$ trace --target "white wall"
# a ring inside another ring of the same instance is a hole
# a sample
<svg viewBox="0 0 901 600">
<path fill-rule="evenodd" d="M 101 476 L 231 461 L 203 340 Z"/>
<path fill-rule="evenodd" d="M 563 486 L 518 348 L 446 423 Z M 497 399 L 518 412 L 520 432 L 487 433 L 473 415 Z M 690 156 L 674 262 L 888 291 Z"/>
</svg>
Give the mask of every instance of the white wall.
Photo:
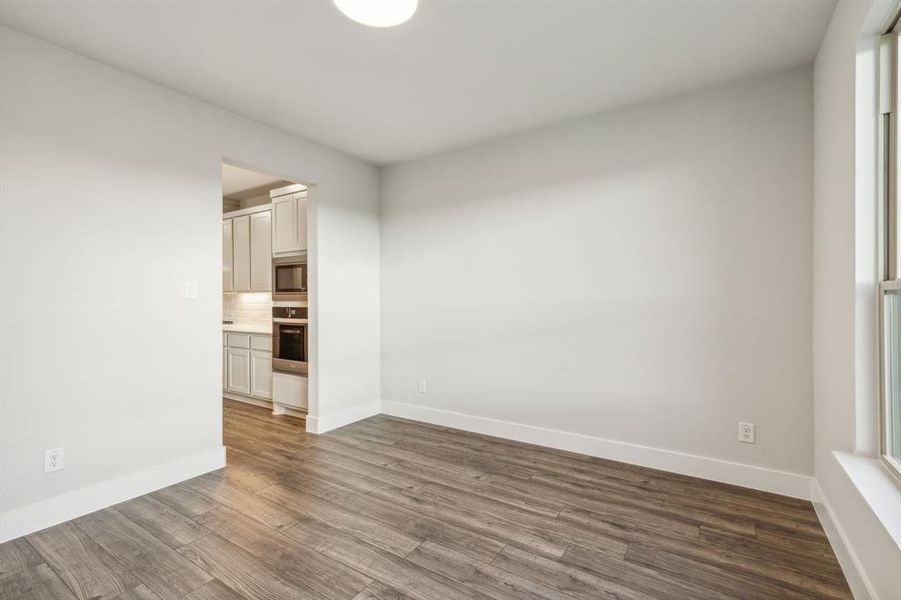
<svg viewBox="0 0 901 600">
<path fill-rule="evenodd" d="M 876 215 L 874 150 L 876 121 L 874 40 L 895 2 L 839 2 L 817 57 L 814 74 L 814 298 L 813 307 L 815 478 L 823 494 L 817 501 L 829 507 L 818 511 L 833 520 L 845 538 L 839 541 L 838 550 L 856 598 L 894 599 L 901 587 L 901 552 L 871 511 L 833 455 L 833 450 L 876 456 L 877 334 L 875 312 L 876 248 L 875 239 Z"/>
<path fill-rule="evenodd" d="M 812 472 L 811 323 L 812 72 L 807 67 L 785 73 L 567 123 L 552 128 L 385 169 L 382 184 L 382 394 L 388 411 L 441 420 L 437 410 L 540 427 L 807 475 Z M 737 443 L 739 420 L 757 423 L 758 444 Z M 417 379 L 428 379 L 429 393 L 417 394 Z"/>
<path fill-rule="evenodd" d="M 0 369 L 0 529 L 0 537 L 23 525 L 21 507 L 181 459 L 221 451 L 221 163 L 224 157 L 318 185 L 315 211 L 318 391 L 320 417 L 379 401 L 378 174 L 375 168 L 328 149 L 279 132 L 12 31 L 0 27 Z M 44 448 L 66 446 L 66 470 L 49 475 L 41 472 Z M 183 300 L 183 280 L 198 281 L 199 299 Z"/>
</svg>

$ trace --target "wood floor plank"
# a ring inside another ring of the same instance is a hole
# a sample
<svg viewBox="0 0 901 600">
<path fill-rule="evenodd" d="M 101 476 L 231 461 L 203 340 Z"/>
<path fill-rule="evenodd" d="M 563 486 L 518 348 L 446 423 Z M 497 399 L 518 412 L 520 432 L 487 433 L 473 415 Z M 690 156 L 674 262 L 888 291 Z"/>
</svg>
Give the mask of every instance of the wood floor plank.
<svg viewBox="0 0 901 600">
<path fill-rule="evenodd" d="M 153 592 L 146 585 L 142 584 L 135 588 L 117 596 L 115 600 L 160 600 L 160 597 Z"/>
<path fill-rule="evenodd" d="M 481 535 L 508 544 L 518 545 L 548 556 L 560 557 L 568 545 L 563 542 L 558 534 L 532 530 L 521 526 L 513 522 L 501 519 L 463 507 L 450 505 L 439 500 L 425 497 L 416 492 L 386 488 L 381 488 L 370 492 L 373 496 L 423 514 L 438 520 L 448 522 L 464 529 L 468 529 Z"/>
<path fill-rule="evenodd" d="M 116 510 L 163 542 L 172 547 L 177 548 L 209 533 L 207 529 L 158 500 L 152 496 L 148 495 L 139 497 L 115 506 Z"/>
<path fill-rule="evenodd" d="M 774 564 L 801 573 L 814 574 L 818 577 L 828 581 L 834 585 L 844 586 L 844 576 L 839 565 L 832 555 L 824 556 L 793 549 L 777 548 L 765 545 L 755 540 L 750 540 L 742 536 L 737 536 L 719 531 L 709 530 L 701 527 L 700 543 L 708 547 L 715 552 L 732 553 L 753 562 L 758 562 L 764 565 Z"/>
<path fill-rule="evenodd" d="M 184 515 L 190 518 L 195 518 L 221 505 L 208 496 L 194 490 L 184 483 L 180 483 L 153 492 L 150 496 L 160 501 Z"/>
<path fill-rule="evenodd" d="M 637 510 L 612 504 L 600 512 L 590 511 L 579 508 L 566 508 L 560 515 L 560 520 L 572 524 L 576 529 L 581 528 L 583 533 L 582 537 L 590 541 L 592 533 L 624 540 L 633 541 L 650 538 L 669 537 L 694 541 L 699 539 L 700 531 L 698 525 L 691 525 L 678 521 L 665 519 L 653 514 L 644 514 Z M 575 543 L 583 540 L 574 538 Z"/>
<path fill-rule="evenodd" d="M 687 598 L 710 600 L 737 599 L 747 600 L 741 595 L 732 595 L 716 589 L 711 589 L 701 582 L 691 580 L 687 581 L 639 564 L 625 561 L 602 550 L 572 545 L 559 561 L 568 568 L 575 568 L 580 573 L 587 573 L 600 578 L 606 582 L 617 584 L 661 600 L 680 600 Z M 523 554 L 511 549 L 502 553 L 502 557 L 522 562 Z M 529 564 L 535 566 L 536 558 L 526 556 Z"/>
<path fill-rule="evenodd" d="M 0 579 L 0 599 L 5 600 L 75 600 L 76 598 L 70 590 L 45 562 L 38 565 L 19 570 L 5 578 Z"/>
<path fill-rule="evenodd" d="M 662 549 L 638 543 L 630 545 L 625 558 L 627 562 L 638 564 L 668 575 L 687 584 L 701 584 L 704 588 L 718 591 L 725 594 L 740 592 L 740 597 L 749 600 L 769 600 L 776 598 L 787 600 L 800 600 L 811 596 L 771 582 L 764 578 L 748 576 L 736 571 L 682 555 L 668 552 Z"/>
<path fill-rule="evenodd" d="M 10 575 L 29 568 L 38 566 L 44 561 L 39 554 L 25 538 L 20 538 L 4 544 L 0 544 L 0 580 Z"/>
<path fill-rule="evenodd" d="M 355 538 L 346 535 L 322 522 L 311 519 L 300 522 L 285 533 L 300 542 L 391 587 L 416 600 L 461 600 L 471 597 L 452 585 L 442 576 L 434 574 L 403 559 Z"/>
<path fill-rule="evenodd" d="M 224 584 L 218 580 L 216 578 L 185 596 L 183 600 L 247 600 L 247 598 Z"/>
<path fill-rule="evenodd" d="M 420 497 L 447 506 L 451 506 L 505 520 L 523 528 L 527 531 L 544 539 L 551 540 L 563 547 L 573 542 L 592 543 L 602 541 L 613 543 L 609 534 L 612 531 L 625 537 L 624 532 L 628 531 L 632 536 L 640 524 L 633 522 L 625 522 L 621 528 L 605 527 L 606 522 L 599 520 L 594 529 L 585 528 L 583 524 L 563 518 L 550 518 L 477 494 L 464 492 L 436 484 L 431 484 L 420 492 Z M 697 527 L 687 533 L 697 538 Z"/>
<path fill-rule="evenodd" d="M 214 533 L 199 539 L 181 548 L 179 552 L 229 587 L 251 600 L 322 600 L 324 597 L 306 586 L 286 581 L 275 568 Z"/>
<path fill-rule="evenodd" d="M 229 508 L 223 507 L 201 516 L 201 522 L 222 537 L 275 568 L 290 583 L 301 582 L 313 590 L 333 600 L 341 600 L 352 598 L 372 582 L 370 578 L 327 557 Z"/>
<path fill-rule="evenodd" d="M 374 582 L 352 599 L 354 600 L 413 600 L 411 597 L 385 585 L 380 582 Z"/>
<path fill-rule="evenodd" d="M 427 541 L 422 544 L 407 557 L 408 561 L 453 580 L 470 591 L 479 593 L 496 600 L 570 600 L 570 596 L 558 589 L 504 570 L 492 564 L 472 559 L 465 554 L 442 546 L 431 541 Z"/>
<path fill-rule="evenodd" d="M 697 571 L 703 570 L 696 565 L 704 565 L 704 572 L 710 571 L 707 567 L 719 570 L 737 578 L 752 580 L 771 593 L 778 589 L 788 597 L 793 594 L 802 596 L 807 593 L 813 593 L 819 597 L 842 599 L 848 598 L 848 590 L 839 588 L 825 578 L 822 573 L 807 575 L 800 570 L 788 568 L 773 561 L 763 561 L 732 550 L 700 543 L 692 543 L 670 540 L 659 539 L 630 545 L 626 559 L 657 568 L 655 561 L 666 560 L 668 564 L 677 565 L 673 570 L 690 565 Z"/>
<path fill-rule="evenodd" d="M 777 528 L 764 525 L 757 525 L 757 542 L 766 550 L 778 550 L 795 555 L 799 554 L 814 558 L 837 565 L 837 560 L 827 539 L 817 536 L 811 536 L 790 532 Z"/>
<path fill-rule="evenodd" d="M 573 483 L 536 475 L 530 482 L 541 486 L 550 493 L 554 494 L 568 505 L 604 514 L 613 508 L 633 509 L 650 516 L 701 526 L 705 526 L 752 538 L 756 535 L 755 521 L 740 514 L 718 509 L 715 504 L 695 504 L 689 505 L 676 499 L 671 500 L 663 499 L 656 492 L 615 483 L 601 482 L 597 480 L 589 483 Z"/>
<path fill-rule="evenodd" d="M 423 540 L 406 535 L 403 531 L 360 513 L 352 513 L 341 509 L 316 497 L 294 489 L 279 485 L 275 485 L 260 492 L 259 495 L 268 499 L 274 503 L 290 508 L 291 512 L 301 518 L 313 518 L 326 523 L 338 530 L 368 542 L 375 546 L 399 556 L 404 556 L 418 546 Z"/>
<path fill-rule="evenodd" d="M 457 549 L 478 559 L 490 561 L 503 547 L 504 543 L 456 526 L 445 521 L 435 519 L 383 500 L 355 489 L 320 481 L 300 483 L 300 488 L 326 502 L 338 506 L 351 513 L 364 515 L 396 527 L 413 538 L 433 540 L 453 549 Z"/>
<path fill-rule="evenodd" d="M 579 600 L 651 600 L 655 598 L 669 599 L 677 596 L 652 596 L 631 587 L 631 582 L 625 583 L 602 577 L 588 571 L 514 547 L 507 547 L 493 560 L 492 564 L 508 572 L 560 591 Z M 607 556 L 610 561 L 620 561 L 616 556 Z"/>
<path fill-rule="evenodd" d="M 136 524 L 114 508 L 109 508 L 75 519 L 74 524 L 136 575 L 142 582 L 163 600 L 177 600 L 212 579 L 209 574 L 198 568 L 173 549 Z"/>
<path fill-rule="evenodd" d="M 220 503 L 259 521 L 275 529 L 283 529 L 289 527 L 297 522 L 297 518 L 281 507 L 255 494 L 228 484 L 224 479 L 220 471 L 212 473 L 186 481 L 187 485 Z"/>
<path fill-rule="evenodd" d="M 27 539 L 53 570 L 80 600 L 104 600 L 114 598 L 122 593 L 140 585 L 141 581 L 127 568 L 86 534 L 70 522 L 46 529 L 30 535 Z"/>
</svg>

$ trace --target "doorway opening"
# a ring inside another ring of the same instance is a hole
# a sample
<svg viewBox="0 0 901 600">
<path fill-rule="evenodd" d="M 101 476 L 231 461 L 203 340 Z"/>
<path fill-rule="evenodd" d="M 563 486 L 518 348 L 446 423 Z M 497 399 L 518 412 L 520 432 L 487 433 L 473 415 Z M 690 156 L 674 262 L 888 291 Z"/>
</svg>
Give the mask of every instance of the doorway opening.
<svg viewBox="0 0 901 600">
<path fill-rule="evenodd" d="M 302 429 L 310 412 L 311 330 L 309 259 L 312 250 L 308 231 L 311 188 L 308 184 L 287 179 L 225 160 L 222 165 L 222 292 L 223 412 L 227 422 L 230 412 L 249 410 L 268 417 L 264 409 L 276 419 L 295 424 Z"/>
</svg>

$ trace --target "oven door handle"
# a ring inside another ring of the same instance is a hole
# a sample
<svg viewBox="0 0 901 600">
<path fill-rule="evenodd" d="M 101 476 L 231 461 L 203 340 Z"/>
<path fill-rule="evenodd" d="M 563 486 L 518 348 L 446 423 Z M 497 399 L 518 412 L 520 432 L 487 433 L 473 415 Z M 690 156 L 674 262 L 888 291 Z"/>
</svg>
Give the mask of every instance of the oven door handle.
<svg viewBox="0 0 901 600">
<path fill-rule="evenodd" d="M 299 335 L 303 332 L 301 328 L 281 328 L 279 333 L 286 334 Z"/>
</svg>

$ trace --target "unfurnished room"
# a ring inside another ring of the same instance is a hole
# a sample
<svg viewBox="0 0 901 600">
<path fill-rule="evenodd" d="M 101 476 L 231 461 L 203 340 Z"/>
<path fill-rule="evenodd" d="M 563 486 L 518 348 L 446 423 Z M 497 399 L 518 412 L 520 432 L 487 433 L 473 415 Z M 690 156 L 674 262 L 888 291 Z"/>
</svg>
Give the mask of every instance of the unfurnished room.
<svg viewBox="0 0 901 600">
<path fill-rule="evenodd" d="M 0 600 L 901 600 L 901 1 L 874 0 L 0 0 Z"/>
</svg>

